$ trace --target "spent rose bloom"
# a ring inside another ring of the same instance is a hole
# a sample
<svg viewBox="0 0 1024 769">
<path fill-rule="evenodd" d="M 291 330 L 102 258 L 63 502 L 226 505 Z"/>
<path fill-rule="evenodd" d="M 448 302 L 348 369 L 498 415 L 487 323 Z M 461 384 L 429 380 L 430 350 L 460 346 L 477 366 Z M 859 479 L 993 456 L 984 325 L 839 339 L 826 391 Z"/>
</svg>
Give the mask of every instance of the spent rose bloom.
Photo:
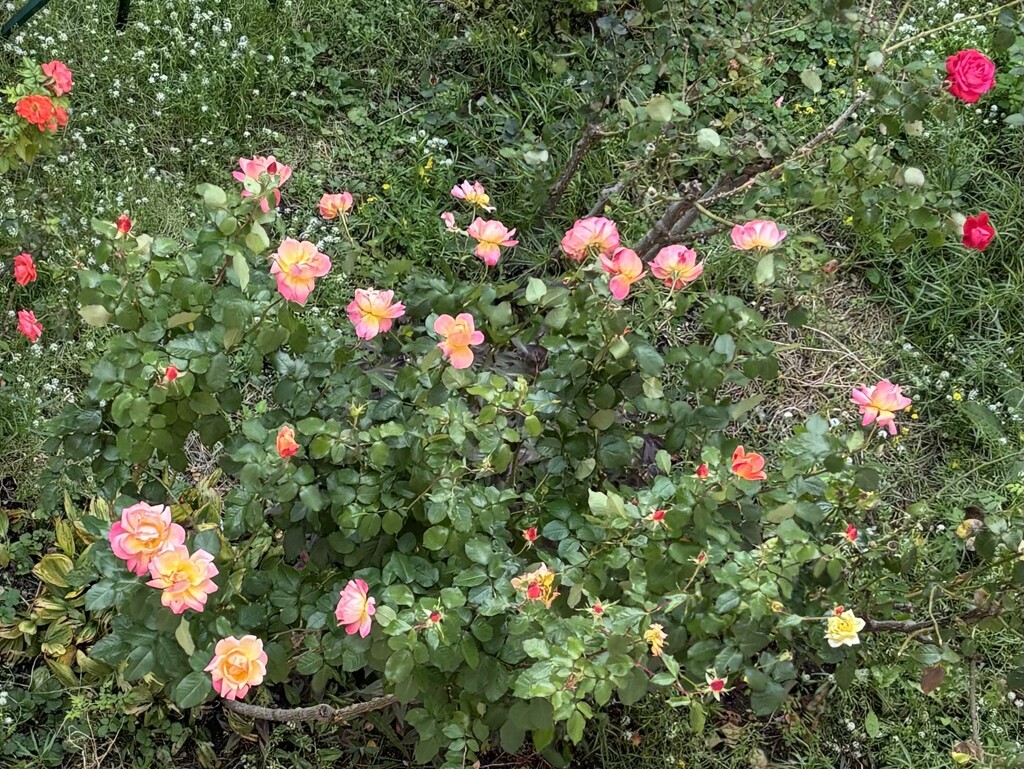
<svg viewBox="0 0 1024 769">
<path fill-rule="evenodd" d="M 666 287 L 675 290 L 679 290 L 695 280 L 702 274 L 704 267 L 704 262 L 697 262 L 697 255 L 695 251 L 685 246 L 679 245 L 671 245 L 661 249 L 655 257 L 649 264 L 652 274 L 663 282 Z"/>
<path fill-rule="evenodd" d="M 726 679 L 719 677 L 715 669 L 706 671 L 706 681 L 708 685 L 708 692 L 718 701 L 720 701 L 721 695 L 727 691 L 726 684 Z"/>
<path fill-rule="evenodd" d="M 584 219 L 577 220 L 574 224 L 565 234 L 561 242 L 561 248 L 568 257 L 576 261 L 582 261 L 591 253 L 609 257 L 620 244 L 620 240 L 616 224 L 612 221 L 603 217 L 591 217 Z"/>
<path fill-rule="evenodd" d="M 433 326 L 435 332 L 445 338 L 436 345 L 450 361 L 453 367 L 457 369 L 467 368 L 473 363 L 474 355 L 469 345 L 478 345 L 484 343 L 484 336 L 482 332 L 475 329 L 475 320 L 469 313 L 461 313 L 454 318 L 449 315 L 443 314 L 437 317 Z"/>
<path fill-rule="evenodd" d="M 344 192 L 335 194 L 325 193 L 321 198 L 319 205 L 319 212 L 324 219 L 330 220 L 347 214 L 351 209 L 353 205 L 353 197 L 349 192 L 345 191 Z"/>
<path fill-rule="evenodd" d="M 251 687 L 262 683 L 266 674 L 266 666 L 269 658 L 264 651 L 262 641 L 253 635 L 246 635 L 240 639 L 230 636 L 219 641 L 216 645 L 213 659 L 204 670 L 211 673 L 213 687 L 224 699 L 233 700 L 244 698 Z"/>
<path fill-rule="evenodd" d="M 623 247 L 617 247 L 610 256 L 600 255 L 601 268 L 607 273 L 612 276 L 609 282 L 609 288 L 614 298 L 621 301 L 628 295 L 631 285 L 647 275 L 642 261 L 633 250 Z"/>
<path fill-rule="evenodd" d="M 331 268 L 331 262 L 328 256 L 318 251 L 315 244 L 308 241 L 301 242 L 287 237 L 270 257 L 274 261 L 270 271 L 276 278 L 278 290 L 286 300 L 304 305 L 315 286 L 315 279 L 326 275 Z"/>
<path fill-rule="evenodd" d="M 843 610 L 843 607 L 837 607 L 832 616 L 828 617 L 825 635 L 830 647 L 836 648 L 846 645 L 856 645 L 860 643 L 858 633 L 864 628 L 866 623 L 863 619 L 856 617 L 852 610 Z"/>
<path fill-rule="evenodd" d="M 440 216 L 448 232 L 457 233 L 461 231 L 456 224 L 454 213 L 450 212 L 443 212 Z"/>
<path fill-rule="evenodd" d="M 742 250 L 760 249 L 765 251 L 774 247 L 787 236 L 787 232 L 779 230 L 775 222 L 762 220 L 753 220 L 741 225 L 736 225 L 731 232 L 731 237 L 735 248 Z"/>
<path fill-rule="evenodd" d="M 948 87 L 952 95 L 967 103 L 976 103 L 980 97 L 995 85 L 995 63 L 977 49 L 967 49 L 948 57 L 946 61 L 946 69 L 949 76 Z"/>
<path fill-rule="evenodd" d="M 474 182 L 470 183 L 467 179 L 460 184 L 455 186 L 451 190 L 451 195 L 489 212 L 493 212 L 495 208 L 489 205 L 490 201 L 489 196 L 480 182 Z"/>
<path fill-rule="evenodd" d="M 862 425 L 866 426 L 876 422 L 879 427 L 886 428 L 890 435 L 895 435 L 897 431 L 895 420 L 896 413 L 903 410 L 911 405 L 912 401 L 903 395 L 900 387 L 885 379 L 870 387 L 861 385 L 852 391 L 850 400 L 857 405 L 862 416 Z"/>
<path fill-rule="evenodd" d="M 335 615 L 339 626 L 344 626 L 346 634 L 352 635 L 358 633 L 363 639 L 371 632 L 372 616 L 376 613 L 375 598 L 369 597 L 367 583 L 361 579 L 351 579 L 340 593 L 340 597 L 335 611 Z"/>
<path fill-rule="evenodd" d="M 150 562 L 149 571 L 152 579 L 146 584 L 162 590 L 161 603 L 176 614 L 182 614 L 187 608 L 199 612 L 203 611 L 209 594 L 219 589 L 212 579 L 219 572 L 213 561 L 213 555 L 200 548 L 190 555 L 187 548 L 182 544 L 157 554 Z"/>
<path fill-rule="evenodd" d="M 139 502 L 123 509 L 121 518 L 111 526 L 108 537 L 113 553 L 126 562 L 127 567 L 139 576 L 145 575 L 149 570 L 149 565 L 154 558 L 165 550 L 183 545 L 186 531 L 172 520 L 170 508 L 164 505 L 150 505 L 144 502 Z"/>
<path fill-rule="evenodd" d="M 354 298 L 346 307 L 349 319 L 355 326 L 357 337 L 368 340 L 391 329 L 394 319 L 404 316 L 405 308 L 403 303 L 393 302 L 394 292 L 390 290 L 381 291 L 374 289 L 356 289 Z"/>
<path fill-rule="evenodd" d="M 29 123 L 38 127 L 40 131 L 55 130 L 58 122 L 54 105 L 49 97 L 40 95 L 28 95 L 17 101 L 15 112 Z"/>
<path fill-rule="evenodd" d="M 290 426 L 284 425 L 279 430 L 276 440 L 276 449 L 279 456 L 286 459 L 294 455 L 298 452 L 300 447 L 295 440 L 294 430 Z"/>
<path fill-rule="evenodd" d="M 517 245 L 518 241 L 511 238 L 516 232 L 515 228 L 509 230 L 499 221 L 495 220 L 485 221 L 478 216 L 467 229 L 467 234 L 478 241 L 473 253 L 482 260 L 487 266 L 492 267 L 496 265 L 501 255 L 500 247 L 512 247 Z"/>
<path fill-rule="evenodd" d="M 984 251 L 994 238 L 996 233 L 989 220 L 989 213 L 982 212 L 975 216 L 967 217 L 962 228 L 962 243 L 965 247 L 977 250 Z"/>
<path fill-rule="evenodd" d="M 41 69 L 45 76 L 52 81 L 48 85 L 54 94 L 59 97 L 63 95 L 71 92 L 73 84 L 72 73 L 64 63 L 58 60 L 54 60 L 46 64 L 42 64 Z"/>
<path fill-rule="evenodd" d="M 34 261 L 31 255 L 27 253 L 22 253 L 14 257 L 13 272 L 15 281 L 21 286 L 25 286 L 37 279 L 37 273 Z"/>
<path fill-rule="evenodd" d="M 662 624 L 652 623 L 647 631 L 644 632 L 643 636 L 650 646 L 650 651 L 653 656 L 660 656 L 664 648 L 665 643 L 668 635 L 664 632 Z"/>
<path fill-rule="evenodd" d="M 511 586 L 518 591 L 525 591 L 526 600 L 543 603 L 546 608 L 550 608 L 554 600 L 560 593 L 554 589 L 555 574 L 548 569 L 547 564 L 543 564 L 536 570 L 511 579 Z"/>
<path fill-rule="evenodd" d="M 17 314 L 19 332 L 29 339 L 30 343 L 35 343 L 40 337 L 43 331 L 43 325 L 36 319 L 33 311 L 20 310 Z"/>
<path fill-rule="evenodd" d="M 291 167 L 278 162 L 274 156 L 255 156 L 251 159 L 239 158 L 238 163 L 241 170 L 232 172 L 233 177 L 244 184 L 247 180 L 261 185 L 264 184 L 263 176 L 271 177 L 276 180 L 277 186 L 272 191 L 275 202 L 275 207 L 280 204 L 281 197 L 279 188 L 287 182 L 292 172 Z M 267 213 L 270 209 L 268 198 L 264 197 L 260 201 L 261 210 Z M 243 197 L 248 197 L 254 194 L 245 188 L 241 193 Z"/>
<path fill-rule="evenodd" d="M 742 445 L 737 446 L 732 456 L 732 464 L 731 469 L 734 474 L 744 479 L 753 481 L 758 480 L 765 480 L 767 476 L 763 470 L 765 463 L 764 457 L 756 452 L 745 452 L 744 447 Z"/>
</svg>

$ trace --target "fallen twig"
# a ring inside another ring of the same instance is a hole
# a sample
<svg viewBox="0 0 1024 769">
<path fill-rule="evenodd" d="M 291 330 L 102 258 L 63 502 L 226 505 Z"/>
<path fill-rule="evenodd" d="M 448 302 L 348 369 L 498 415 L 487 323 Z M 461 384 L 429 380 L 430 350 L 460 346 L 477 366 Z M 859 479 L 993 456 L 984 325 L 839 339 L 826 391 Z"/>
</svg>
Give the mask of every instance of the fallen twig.
<svg viewBox="0 0 1024 769">
<path fill-rule="evenodd" d="M 222 706 L 236 714 L 256 719 L 278 722 L 294 722 L 309 721 L 331 723 L 344 722 L 362 714 L 386 708 L 399 702 L 395 695 L 384 695 L 368 701 L 337 708 L 324 704 L 306 707 L 290 708 L 276 708 L 264 707 L 236 701 L 224 700 Z"/>
</svg>

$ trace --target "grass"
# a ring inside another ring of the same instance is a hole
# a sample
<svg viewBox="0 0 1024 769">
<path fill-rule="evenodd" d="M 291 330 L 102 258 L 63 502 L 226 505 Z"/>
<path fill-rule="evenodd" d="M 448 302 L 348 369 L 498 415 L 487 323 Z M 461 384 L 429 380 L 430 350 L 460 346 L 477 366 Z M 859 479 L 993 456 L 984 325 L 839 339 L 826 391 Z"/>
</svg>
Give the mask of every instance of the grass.
<svg viewBox="0 0 1024 769">
<path fill-rule="evenodd" d="M 449 258 L 433 212 L 455 180 L 479 175 L 528 222 L 575 140 L 587 95 L 537 43 L 537 34 L 577 35 L 574 70 L 600 70 L 581 27 L 570 30 L 534 3 L 424 3 L 420 0 L 281 0 L 276 10 L 263 0 L 162 0 L 135 0 L 128 29 L 113 32 L 114 3 L 57 1 L 16 34 L 0 62 L 1 83 L 21 56 L 64 59 L 76 73 L 75 110 L 65 152 L 4 183 L 0 203 L 0 253 L 30 250 L 41 263 L 42 281 L 14 297 L 0 280 L 0 307 L 45 306 L 48 343 L 25 352 L 0 339 L 0 506 L 35 498 L 42 426 L 81 386 L 78 364 L 105 336 L 74 322 L 75 263 L 88 262 L 93 243 L 89 220 L 128 211 L 143 231 L 170 235 L 190 222 L 187 202 L 199 181 L 231 184 L 227 171 L 240 155 L 274 153 L 297 168 L 284 199 L 288 228 L 343 254 L 351 274 L 400 274 L 419 261 Z M 984 254 L 917 242 L 896 253 L 850 230 L 841 211 L 811 212 L 791 225 L 817 231 L 843 265 L 839 275 L 802 292 L 801 301 L 812 310 L 808 328 L 798 332 L 781 324 L 784 310 L 767 291 L 759 297 L 783 344 L 783 400 L 761 425 L 776 435 L 814 410 L 847 419 L 846 392 L 869 370 L 909 385 L 921 415 L 897 448 L 904 480 L 892 480 L 905 506 L 923 497 L 938 497 L 922 514 L 895 522 L 923 539 L 956 528 L 967 502 L 995 510 L 1021 503 L 1024 342 L 1024 132 L 1000 128 L 983 113 L 917 139 L 909 148 L 931 184 L 967 213 L 986 206 L 1000 235 Z M 659 700 L 604 713 L 588 733 L 577 764 L 607 767 L 947 767 L 951 745 L 972 735 L 971 675 L 954 665 L 945 684 L 930 696 L 905 677 L 895 642 L 881 663 L 842 691 L 823 673 L 809 674 L 795 706 L 766 724 L 747 717 L 742 704 L 718 714 L 699 735 Z M 70 711 L 61 692 L 47 690 L 6 669 L 0 673 L 0 689 L 12 692 L 0 715 L 18 720 L 34 745 L 14 766 L 38 766 L 47 753 L 85 766 L 188 765 L 223 747 L 201 729 L 155 734 L 139 728 L 130 703 L 114 690 L 73 692 Z M 261 754 L 248 757 L 245 766 L 399 766 L 380 723 L 361 735 L 296 727 L 261 735 Z M 1021 709 L 1006 696 L 1005 671 L 1019 664 L 1015 635 L 997 631 L 979 638 L 976 695 L 986 751 L 995 766 L 1021 766 Z M 342 232 L 305 219 L 325 186 L 350 189 L 360 198 L 358 248 L 348 246 Z M 589 209 L 588 193 L 610 181 L 600 156 L 586 162 L 562 205 L 564 213 Z M 3 546 L 19 574 L 26 573 L 45 536 L 32 534 Z M 984 47 L 989 31 L 974 26 L 928 45 Z M 750 267 L 716 245 L 709 252 L 723 274 L 739 281 Z M 546 255 L 530 232 L 512 267 L 537 267 Z M 337 317 L 351 278 L 337 278 L 325 293 L 325 314 Z M 935 22 L 951 18 L 957 4 L 941 1 L 929 9 Z M 930 563 L 931 569 L 955 573 L 960 564 Z M 547 164 L 527 160 L 543 150 L 551 155 Z M 191 738 L 189 756 L 174 751 Z M 0 601 L 0 622 L 12 608 Z M 492 766 L 514 765 L 502 756 Z"/>
</svg>

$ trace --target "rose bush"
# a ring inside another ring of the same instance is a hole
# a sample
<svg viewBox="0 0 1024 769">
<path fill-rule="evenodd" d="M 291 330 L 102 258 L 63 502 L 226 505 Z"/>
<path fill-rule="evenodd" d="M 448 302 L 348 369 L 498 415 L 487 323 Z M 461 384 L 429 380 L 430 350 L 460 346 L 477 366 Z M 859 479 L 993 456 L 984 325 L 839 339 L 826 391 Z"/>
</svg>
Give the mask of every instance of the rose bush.
<svg viewBox="0 0 1024 769">
<path fill-rule="evenodd" d="M 897 595 L 851 595 L 851 570 L 873 557 L 858 543 L 855 525 L 872 505 L 878 474 L 861 462 L 865 433 L 835 434 L 816 416 L 769 456 L 732 433 L 764 398 L 751 387 L 774 378 L 778 368 L 757 311 L 706 286 L 713 274 L 688 247 L 670 246 L 647 266 L 653 275 L 618 269 L 626 250 L 612 221 L 579 221 L 561 242 L 568 269 L 562 279 L 508 283 L 417 274 L 389 290 L 355 289 L 348 320 L 321 318 L 302 310 L 335 275 L 313 244 L 286 239 L 274 250 L 277 193 L 286 177 L 264 170 L 236 192 L 202 184 L 202 224 L 180 241 L 123 234 L 113 223 L 97 221 L 99 270 L 81 270 L 83 315 L 113 333 L 105 354 L 92 364 L 87 403 L 65 410 L 58 471 L 107 499 L 76 525 L 91 545 L 67 580 L 83 589 L 90 612 L 116 608 L 108 633 L 87 652 L 91 671 L 108 665 L 127 681 L 156 681 L 182 709 L 215 697 L 313 704 L 333 692 L 394 692 L 419 735 L 418 760 L 443 752 L 453 766 L 495 739 L 514 752 L 528 734 L 539 750 L 561 733 L 578 742 L 587 719 L 614 696 L 627 704 L 660 687 L 699 730 L 707 698 L 740 688 L 759 714 L 779 708 L 796 679 L 793 655 L 838 664 L 865 624 L 847 605 L 872 617 L 892 613 Z M 891 427 L 908 400 L 887 381 L 852 395 L 868 422 Z M 227 483 L 197 495 L 192 471 L 196 451 L 212 452 Z M 784 233 L 762 221 L 737 247 L 777 247 Z"/>
</svg>

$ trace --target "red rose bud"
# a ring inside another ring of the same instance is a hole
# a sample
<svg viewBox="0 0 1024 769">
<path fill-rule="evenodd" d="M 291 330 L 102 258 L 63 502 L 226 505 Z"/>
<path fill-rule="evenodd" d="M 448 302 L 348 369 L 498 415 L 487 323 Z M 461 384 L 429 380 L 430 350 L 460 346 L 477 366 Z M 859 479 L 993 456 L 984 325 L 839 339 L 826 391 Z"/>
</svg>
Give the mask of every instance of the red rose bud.
<svg viewBox="0 0 1024 769">
<path fill-rule="evenodd" d="M 857 528 L 853 524 L 849 524 L 846 529 L 844 536 L 850 543 L 854 543 L 858 536 L 858 532 Z"/>
<path fill-rule="evenodd" d="M 429 617 L 429 623 L 439 623 L 443 618 L 442 614 L 437 611 L 432 611 Z"/>
<path fill-rule="evenodd" d="M 180 373 L 178 369 L 174 365 L 170 365 L 166 367 L 164 374 L 164 381 L 169 384 L 177 379 Z"/>
<path fill-rule="evenodd" d="M 132 221 L 126 214 L 122 214 L 116 221 L 116 227 L 118 232 L 123 236 L 127 236 L 130 232 L 132 228 Z"/>
<path fill-rule="evenodd" d="M 522 531 L 522 535 L 527 542 L 531 543 L 535 542 L 538 537 L 538 533 L 536 527 L 530 527 Z"/>
<path fill-rule="evenodd" d="M 593 614 L 598 615 L 602 615 L 605 610 L 600 602 L 595 602 L 592 607 Z"/>
<path fill-rule="evenodd" d="M 708 477 L 709 473 L 708 467 L 706 463 L 702 463 L 696 470 L 696 477 L 700 479 L 705 479 Z"/>
<path fill-rule="evenodd" d="M 984 251 L 997 234 L 989 222 L 989 216 L 987 212 L 982 212 L 976 216 L 969 217 L 964 221 L 962 243 L 967 248 Z"/>
</svg>

